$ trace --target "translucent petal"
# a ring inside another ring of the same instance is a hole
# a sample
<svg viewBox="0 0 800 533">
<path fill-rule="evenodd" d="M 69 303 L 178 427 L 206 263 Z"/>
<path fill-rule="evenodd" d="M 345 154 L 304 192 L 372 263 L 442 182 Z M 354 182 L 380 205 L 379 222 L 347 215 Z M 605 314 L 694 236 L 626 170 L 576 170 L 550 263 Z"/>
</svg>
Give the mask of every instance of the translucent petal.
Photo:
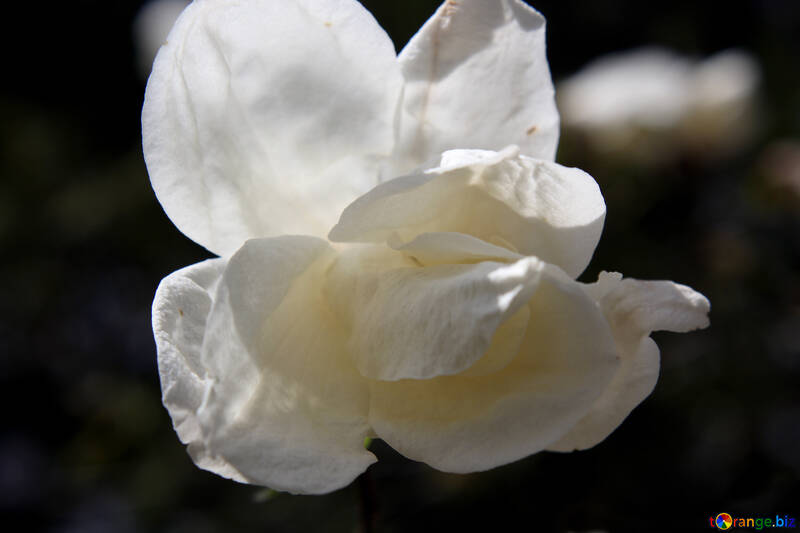
<svg viewBox="0 0 800 533">
<path fill-rule="evenodd" d="M 161 371 L 169 407 L 183 440 L 190 440 L 190 450 L 200 466 L 234 479 L 292 492 L 325 493 L 348 484 L 376 459 L 363 448 L 363 439 L 369 434 L 367 422 L 368 386 L 357 373 L 344 350 L 345 337 L 322 296 L 321 283 L 334 254 L 326 242 L 309 236 L 249 240 L 229 261 L 210 297 L 211 284 L 203 284 L 204 296 L 186 280 L 170 281 L 157 296 L 155 325 L 160 344 Z M 192 355 L 181 375 L 167 362 L 177 360 L 176 349 Z M 168 325 L 179 316 L 192 322 L 180 330 Z M 191 430 L 184 430 L 178 413 L 192 420 Z M 174 391 L 187 389 L 180 403 Z M 183 302 L 194 301 L 196 311 Z"/>
<path fill-rule="evenodd" d="M 506 246 L 523 255 L 535 256 L 546 262 L 557 265 L 575 278 L 588 264 L 601 233 L 605 215 L 605 205 L 597 184 L 589 175 L 578 169 L 563 167 L 554 163 L 518 155 L 518 150 L 511 147 L 500 152 L 473 150 L 454 150 L 443 154 L 439 168 L 395 179 L 380 185 L 348 206 L 328 236 L 335 241 L 377 242 L 390 241 L 394 246 L 428 232 L 461 232 L 489 242 Z"/>
<path fill-rule="evenodd" d="M 555 451 L 569 451 L 592 447 L 603 440 L 616 429 L 637 405 L 653 391 L 659 374 L 659 349 L 649 336 L 652 331 L 663 330 L 682 332 L 708 327 L 709 302 L 705 297 L 688 287 L 668 281 L 642 281 L 622 278 L 620 274 L 611 274 L 603 272 L 596 283 L 585 286 L 586 291 L 596 299 L 612 329 L 621 359 L 621 366 L 611 383 L 590 412 L 562 439 L 548 448 Z"/>
<path fill-rule="evenodd" d="M 516 460 L 541 450 L 560 438 L 588 411 L 607 386 L 618 366 L 614 343 L 608 325 L 596 305 L 578 285 L 557 269 L 548 266 L 541 274 L 537 289 L 529 301 L 527 327 L 516 357 L 500 371 L 478 375 L 443 376 L 428 380 L 372 381 L 369 419 L 377 435 L 407 457 L 425 462 L 440 470 L 460 473 L 484 470 Z"/>
<path fill-rule="evenodd" d="M 188 445 L 190 453 L 198 466 L 228 478 L 245 481 L 244 477 L 224 459 L 209 453 L 205 446 L 197 414 L 211 379 L 203 365 L 201 355 L 207 320 L 213 301 L 213 293 L 225 267 L 225 260 L 213 259 L 184 268 L 164 278 L 157 289 L 152 308 L 152 320 L 158 355 L 158 366 L 161 382 L 163 402 L 172 419 L 175 430 L 182 442 Z"/>
<path fill-rule="evenodd" d="M 473 264 L 440 264 L 423 267 L 395 251 L 381 246 L 366 246 L 351 249 L 341 255 L 329 272 L 328 298 L 350 331 L 348 348 L 361 374 L 379 380 L 424 379 L 459 373 L 473 366 L 487 351 L 499 327 L 525 305 L 537 288 L 540 272 L 546 265 L 534 258 L 523 258 L 511 264 L 486 261 Z M 526 328 L 523 320 L 516 329 L 520 337 Z"/>
<path fill-rule="evenodd" d="M 221 256 L 233 253 L 247 238 L 288 234 L 325 235 L 345 205 L 377 184 L 378 159 L 391 153 L 395 143 L 395 117 L 403 81 L 391 41 L 367 11 L 355 0 L 253 0 L 246 2 L 204 0 L 194 2 L 183 12 L 158 55 L 147 88 L 142 116 L 144 153 L 153 188 L 169 217 L 186 235 Z"/>
<path fill-rule="evenodd" d="M 554 99 L 554 91 L 545 52 L 545 20 L 540 14 L 519 0 L 447 0 L 408 43 L 399 56 L 406 82 L 403 103 L 401 144 L 398 149 L 397 175 L 421 166 L 433 164 L 441 152 L 456 148 L 472 148 L 498 150 L 510 144 L 519 145 L 525 155 L 548 160 L 553 160 L 558 140 L 559 119 Z"/>
<path fill-rule="evenodd" d="M 424 266 L 428 266 L 445 264 L 472 263 L 483 261 L 513 262 L 523 258 L 522 256 L 500 245 L 492 244 L 472 236 L 460 233 L 446 232 L 434 232 L 432 233 L 423 233 L 407 243 L 400 241 L 394 248 L 399 251 L 405 253 L 408 257 Z"/>
</svg>

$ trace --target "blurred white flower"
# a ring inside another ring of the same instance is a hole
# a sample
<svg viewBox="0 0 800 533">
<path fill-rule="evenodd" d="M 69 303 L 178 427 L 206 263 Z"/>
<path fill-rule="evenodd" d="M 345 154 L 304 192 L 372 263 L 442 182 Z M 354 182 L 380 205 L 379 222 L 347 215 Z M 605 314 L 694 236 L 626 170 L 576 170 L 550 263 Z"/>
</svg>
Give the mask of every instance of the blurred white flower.
<svg viewBox="0 0 800 533">
<path fill-rule="evenodd" d="M 708 300 L 689 288 L 666 281 L 642 282 L 603 272 L 594 285 L 574 281 L 590 260 L 602 229 L 606 209 L 597 184 L 588 174 L 553 163 L 559 125 L 544 47 L 544 18 L 519 0 L 447 0 L 396 58 L 391 41 L 361 5 L 352 0 L 196 0 L 180 17 L 155 62 L 143 109 L 144 152 L 153 186 L 168 215 L 184 233 L 221 256 L 180 270 L 161 281 L 152 307 L 164 401 L 179 435 L 198 466 L 237 480 L 294 492 L 323 493 L 346 485 L 376 459 L 363 445 L 365 437 L 379 437 L 407 456 L 451 473 L 485 470 L 545 449 L 564 451 L 589 447 L 604 439 L 652 389 L 659 373 L 658 350 L 648 334 L 657 329 L 685 331 L 707 325 Z"/>
<path fill-rule="evenodd" d="M 744 51 L 728 50 L 698 62 L 659 48 L 646 48 L 599 58 L 574 75 L 558 85 L 558 100 L 564 126 L 584 134 L 592 147 L 599 151 L 644 161 L 670 159 L 680 150 L 689 150 L 699 154 L 712 155 L 737 149 L 752 137 L 758 124 L 757 101 L 760 72 L 755 59 Z"/>
<path fill-rule="evenodd" d="M 165 42 L 169 32 L 178 17 L 185 7 L 189 4 L 190 0 L 151 0 L 142 6 L 134 19 L 133 28 L 134 43 L 137 56 L 137 64 L 140 74 L 145 78 L 149 76 L 155 56 L 159 49 Z"/>
</svg>

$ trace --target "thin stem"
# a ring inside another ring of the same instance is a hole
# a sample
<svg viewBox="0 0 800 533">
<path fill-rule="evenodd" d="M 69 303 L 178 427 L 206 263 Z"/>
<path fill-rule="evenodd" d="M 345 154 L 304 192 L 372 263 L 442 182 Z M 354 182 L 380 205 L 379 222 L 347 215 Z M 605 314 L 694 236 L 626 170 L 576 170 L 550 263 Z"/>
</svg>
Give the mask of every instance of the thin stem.
<svg viewBox="0 0 800 533">
<path fill-rule="evenodd" d="M 374 481 L 370 473 L 371 469 L 368 469 L 357 478 L 357 485 L 360 503 L 361 533 L 374 533 L 377 519 L 378 511 L 377 493 Z"/>
</svg>

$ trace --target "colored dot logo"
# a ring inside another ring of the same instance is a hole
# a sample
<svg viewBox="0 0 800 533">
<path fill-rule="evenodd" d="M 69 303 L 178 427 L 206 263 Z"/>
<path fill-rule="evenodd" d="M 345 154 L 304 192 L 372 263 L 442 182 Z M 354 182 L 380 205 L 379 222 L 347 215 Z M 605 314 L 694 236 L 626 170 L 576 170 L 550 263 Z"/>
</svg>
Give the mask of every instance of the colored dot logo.
<svg viewBox="0 0 800 533">
<path fill-rule="evenodd" d="M 721 513 L 716 516 L 715 523 L 716 527 L 721 530 L 726 530 L 732 527 L 733 520 L 730 514 L 726 513 Z"/>
</svg>

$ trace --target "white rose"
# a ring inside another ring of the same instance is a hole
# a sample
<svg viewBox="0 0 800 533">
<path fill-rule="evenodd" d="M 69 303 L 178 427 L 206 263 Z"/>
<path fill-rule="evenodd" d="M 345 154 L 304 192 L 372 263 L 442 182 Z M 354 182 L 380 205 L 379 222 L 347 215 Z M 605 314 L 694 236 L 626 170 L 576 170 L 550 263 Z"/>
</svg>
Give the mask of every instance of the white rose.
<svg viewBox="0 0 800 533">
<path fill-rule="evenodd" d="M 348 484 L 376 459 L 363 445 L 365 437 L 379 437 L 405 455 L 451 473 L 484 470 L 541 451 L 588 448 L 605 438 L 652 389 L 658 374 L 658 349 L 648 336 L 655 329 L 686 331 L 707 325 L 708 300 L 690 289 L 670 282 L 642 282 L 604 273 L 594 285 L 574 281 L 590 260 L 602 228 L 606 208 L 595 181 L 583 172 L 553 163 L 558 121 L 544 50 L 544 19 L 519 0 L 466 0 L 445 2 L 396 59 L 388 38 L 361 5 L 351 0 L 196 0 L 182 15 L 156 59 L 143 110 L 144 151 L 153 186 L 168 215 L 184 233 L 221 256 L 175 272 L 161 282 L 152 307 L 164 401 L 179 436 L 200 467 L 237 480 L 300 493 L 324 493 Z"/>
</svg>

